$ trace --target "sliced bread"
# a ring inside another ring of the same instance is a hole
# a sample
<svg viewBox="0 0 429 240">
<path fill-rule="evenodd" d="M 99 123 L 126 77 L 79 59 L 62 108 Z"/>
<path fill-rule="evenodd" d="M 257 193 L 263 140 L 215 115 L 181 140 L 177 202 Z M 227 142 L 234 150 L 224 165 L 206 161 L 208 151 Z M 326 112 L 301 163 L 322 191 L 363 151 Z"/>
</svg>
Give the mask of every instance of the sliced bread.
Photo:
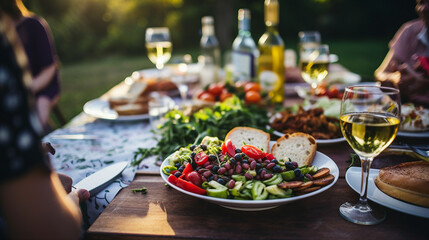
<svg viewBox="0 0 429 240">
<path fill-rule="evenodd" d="M 225 141 L 229 139 L 230 139 L 236 148 L 240 148 L 245 145 L 251 145 L 260 149 L 265 152 L 269 152 L 270 134 L 267 133 L 261 130 L 249 127 L 235 127 L 227 133 L 225 140 Z"/>
<path fill-rule="evenodd" d="M 117 115 L 130 115 L 147 114 L 148 112 L 148 105 L 146 104 L 138 104 L 134 103 L 132 104 L 128 104 L 115 106 L 113 109 L 119 114 Z"/>
<path fill-rule="evenodd" d="M 297 162 L 299 166 L 310 165 L 313 161 L 316 152 L 317 146 L 315 139 L 310 134 L 303 133 L 297 132 L 299 133 L 286 134 L 277 140 L 277 142 L 271 147 L 271 152 L 276 159 L 290 159 L 293 161 Z"/>
</svg>

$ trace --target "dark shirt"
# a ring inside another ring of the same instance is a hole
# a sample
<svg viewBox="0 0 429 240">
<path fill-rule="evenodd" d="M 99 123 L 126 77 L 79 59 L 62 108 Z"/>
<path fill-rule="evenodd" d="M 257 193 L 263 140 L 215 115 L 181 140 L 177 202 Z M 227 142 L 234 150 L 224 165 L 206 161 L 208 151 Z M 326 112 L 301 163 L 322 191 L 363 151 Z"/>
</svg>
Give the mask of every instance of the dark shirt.
<svg viewBox="0 0 429 240">
<path fill-rule="evenodd" d="M 24 47 L 29 63 L 31 72 L 33 77 L 37 76 L 43 69 L 58 61 L 55 52 L 52 38 L 46 21 L 36 16 L 31 17 L 26 17 L 18 23 L 16 29 Z M 60 87 L 58 71 L 57 69 L 51 82 L 42 90 L 37 93 L 36 97 L 43 95 L 51 99 L 55 98 L 60 93 Z"/>
<path fill-rule="evenodd" d="M 15 54 L 7 40 L 4 34 L 0 32 L 0 117 L 0 184 L 13 179 L 39 166 L 49 171 L 49 161 L 42 151 L 41 144 L 41 126 L 35 110 L 31 106 L 30 93 L 24 85 L 22 78 L 23 72 L 16 62 Z"/>
</svg>

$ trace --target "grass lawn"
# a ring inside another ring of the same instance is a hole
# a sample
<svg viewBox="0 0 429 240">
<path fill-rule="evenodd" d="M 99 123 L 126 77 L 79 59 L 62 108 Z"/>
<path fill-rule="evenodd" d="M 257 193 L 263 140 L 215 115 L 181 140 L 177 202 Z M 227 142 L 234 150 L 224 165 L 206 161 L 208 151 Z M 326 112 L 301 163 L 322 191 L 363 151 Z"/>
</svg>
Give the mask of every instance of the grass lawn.
<svg viewBox="0 0 429 240">
<path fill-rule="evenodd" d="M 155 67 L 145 55 L 139 56 L 119 56 L 115 55 L 98 59 L 86 60 L 79 62 L 63 64 L 61 70 L 62 92 L 61 98 L 59 104 L 62 111 L 68 121 L 81 112 L 84 104 L 88 101 L 97 98 L 131 74 L 133 71 L 148 68 Z M 387 45 L 388 41 L 376 40 L 360 40 L 358 41 L 332 41 L 327 43 L 330 45 L 331 52 L 339 55 L 339 62 L 348 69 L 363 76 L 365 80 L 371 80 L 375 69 L 379 66 L 388 50 Z M 192 50 L 193 59 L 196 60 L 195 50 Z"/>
</svg>

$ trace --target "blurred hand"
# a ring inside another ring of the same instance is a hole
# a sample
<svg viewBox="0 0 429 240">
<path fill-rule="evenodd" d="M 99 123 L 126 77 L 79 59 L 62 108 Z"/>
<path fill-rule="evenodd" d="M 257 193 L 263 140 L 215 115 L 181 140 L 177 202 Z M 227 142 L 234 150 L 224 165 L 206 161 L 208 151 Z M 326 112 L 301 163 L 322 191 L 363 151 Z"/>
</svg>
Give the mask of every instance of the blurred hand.
<svg viewBox="0 0 429 240">
<path fill-rule="evenodd" d="M 66 175 L 61 173 L 57 173 L 58 176 L 65 190 L 68 194 L 68 197 L 72 199 L 76 204 L 78 204 L 89 199 L 90 195 L 90 193 L 85 189 L 74 189 L 72 192 L 72 185 L 73 183 L 72 178 Z"/>
</svg>

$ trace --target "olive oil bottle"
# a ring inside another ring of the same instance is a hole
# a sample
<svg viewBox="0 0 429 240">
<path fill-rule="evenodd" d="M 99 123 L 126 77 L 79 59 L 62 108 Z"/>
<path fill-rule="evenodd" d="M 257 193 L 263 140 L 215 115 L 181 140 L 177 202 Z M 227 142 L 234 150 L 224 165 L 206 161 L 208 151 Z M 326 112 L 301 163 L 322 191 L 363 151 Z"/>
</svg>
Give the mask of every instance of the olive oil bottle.
<svg viewBox="0 0 429 240">
<path fill-rule="evenodd" d="M 266 32 L 261 36 L 258 42 L 258 46 L 260 55 L 258 59 L 258 76 L 262 89 L 268 93 L 271 102 L 275 104 L 282 104 L 284 99 L 284 43 L 277 30 L 277 26 L 279 21 L 279 4 L 277 0 L 265 0 L 264 4 Z"/>
</svg>

